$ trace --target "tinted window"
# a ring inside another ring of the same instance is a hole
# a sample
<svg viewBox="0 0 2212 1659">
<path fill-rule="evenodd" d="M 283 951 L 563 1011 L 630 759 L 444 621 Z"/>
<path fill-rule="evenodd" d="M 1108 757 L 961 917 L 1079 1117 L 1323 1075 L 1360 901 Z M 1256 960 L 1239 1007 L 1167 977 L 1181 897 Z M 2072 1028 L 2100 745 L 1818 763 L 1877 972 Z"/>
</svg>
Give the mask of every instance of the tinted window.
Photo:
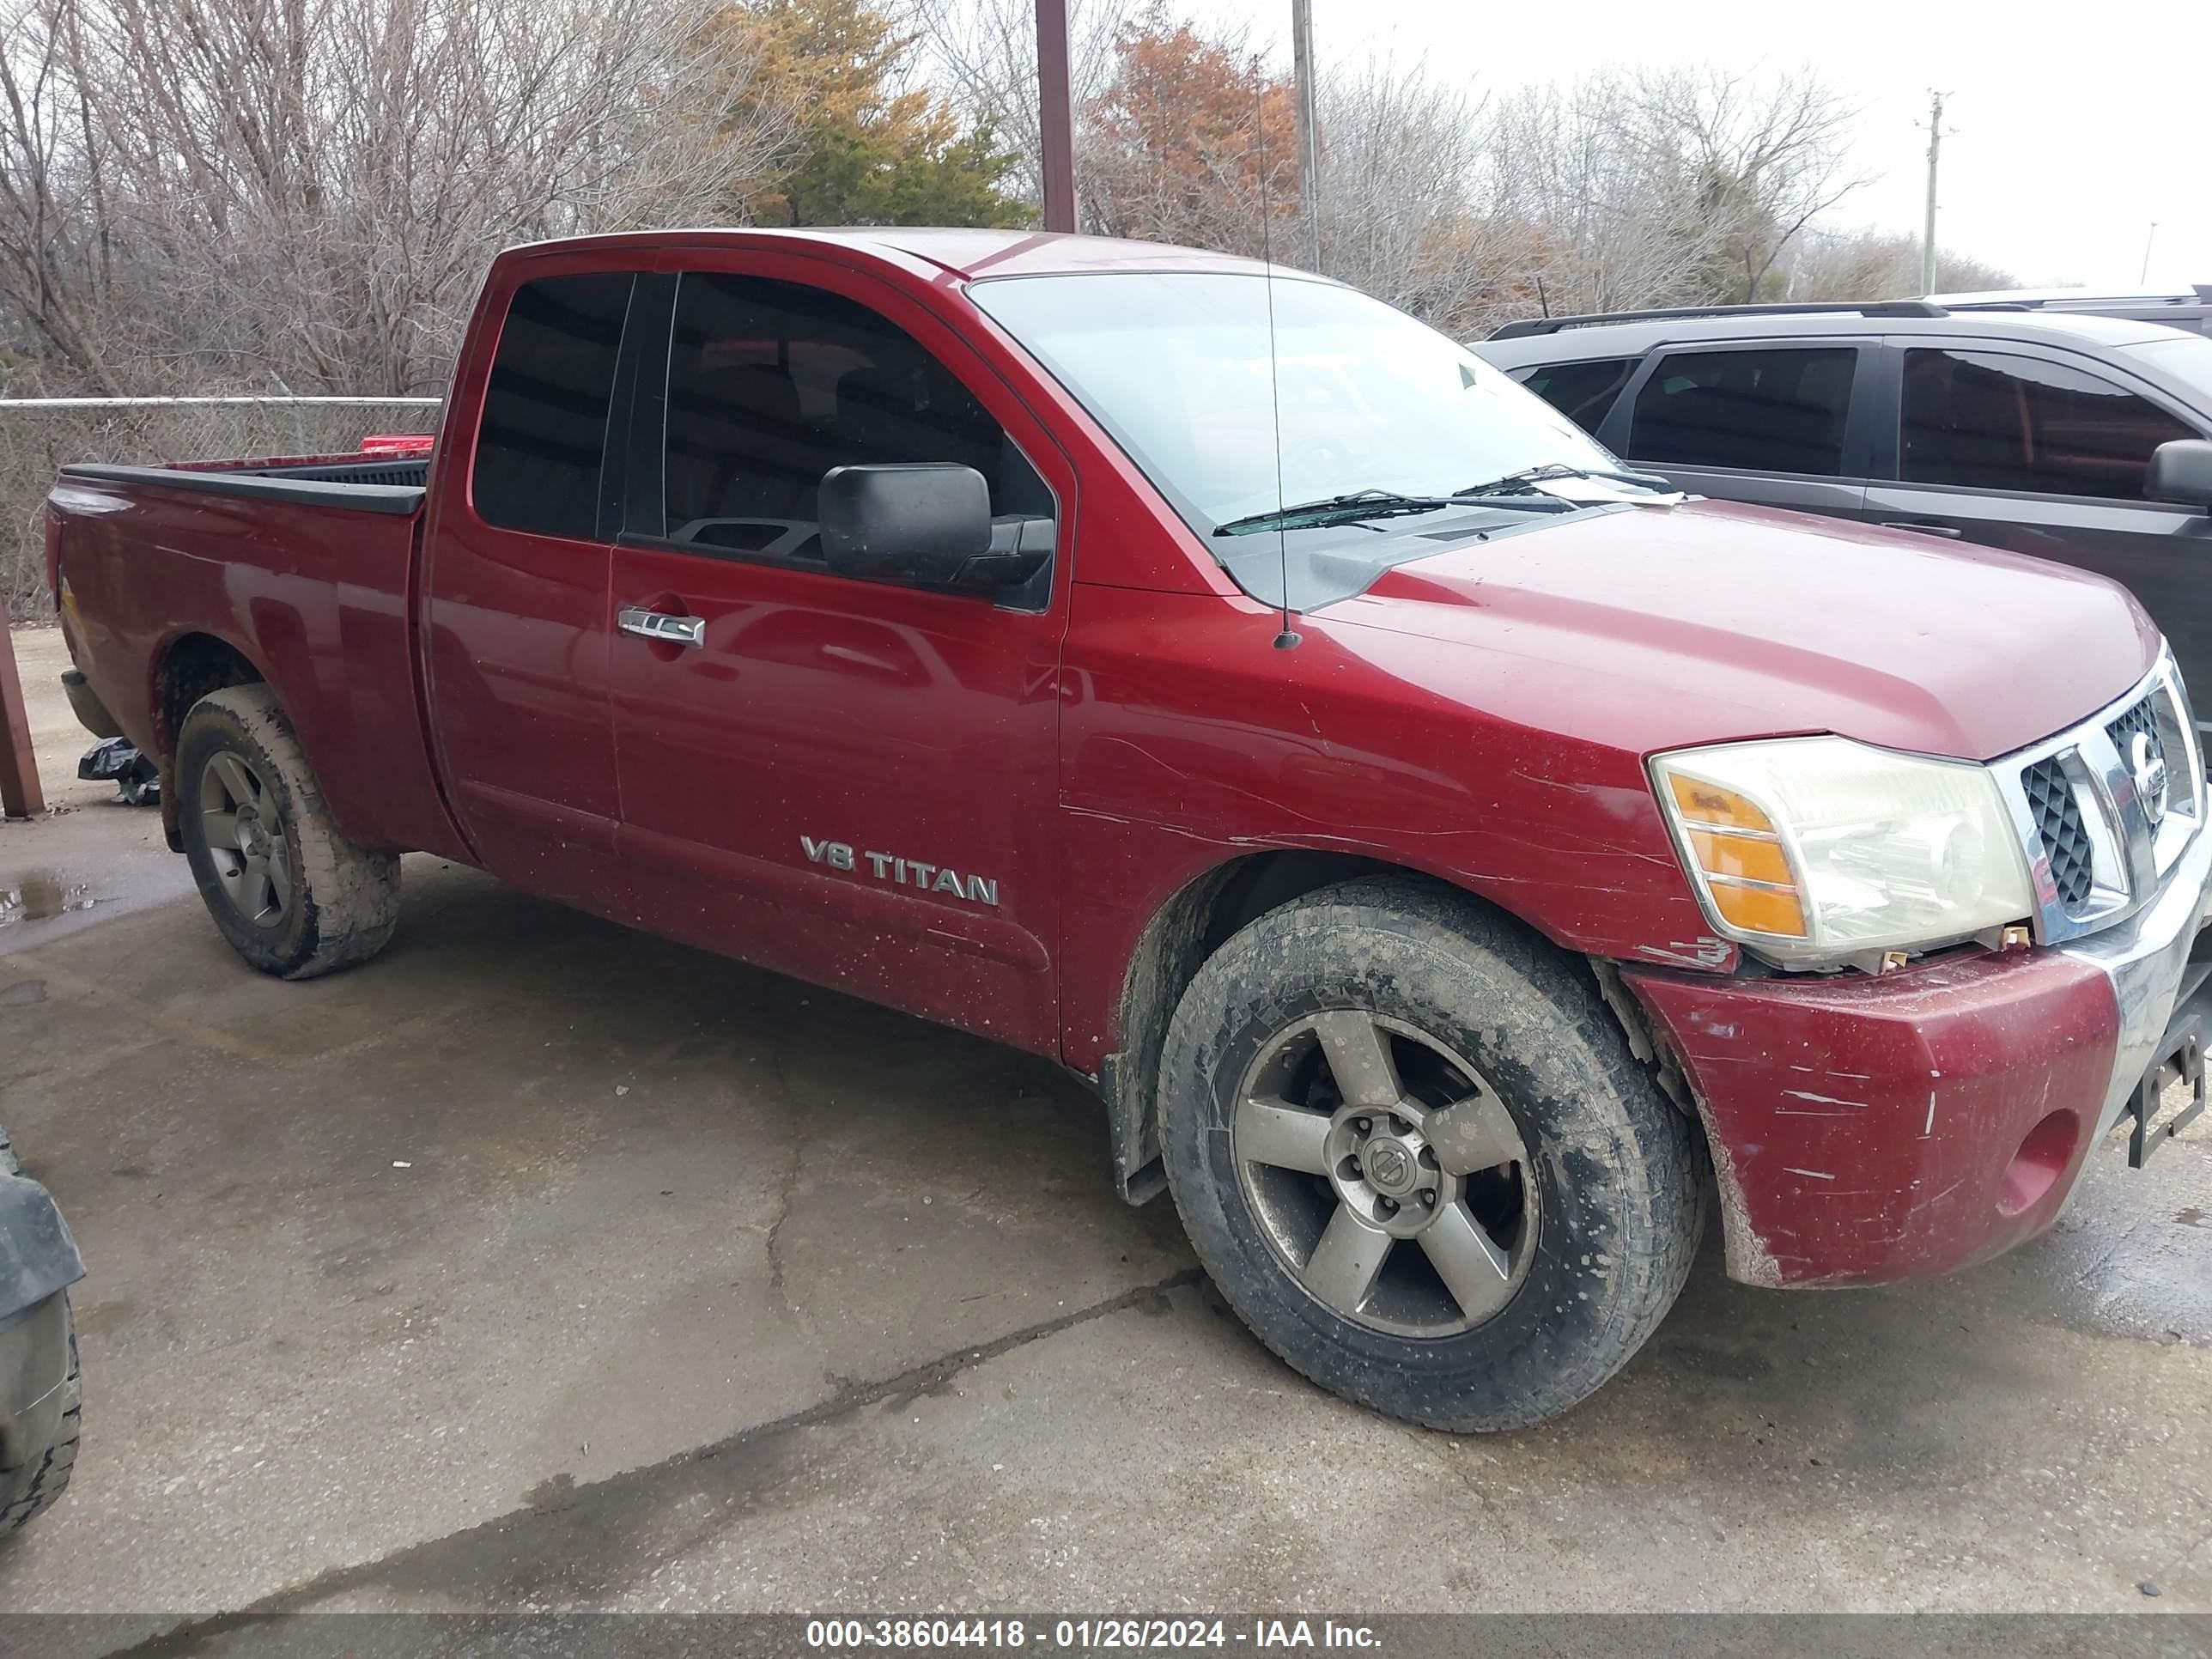
<svg viewBox="0 0 2212 1659">
<path fill-rule="evenodd" d="M 975 468 L 990 485 L 994 514 L 1052 517 L 1050 493 L 997 422 L 956 378 L 905 332 L 862 305 L 823 290 L 758 278 L 687 273 L 679 284 L 672 348 L 665 456 L 666 535 L 679 541 L 811 560 L 823 556 L 814 526 L 823 473 L 839 465 L 955 462 Z"/>
<path fill-rule="evenodd" d="M 2140 500 L 2150 453 L 2161 442 L 2197 435 L 2187 427 L 2131 392 L 2085 372 L 2036 359 L 1985 352 L 1915 349 L 1906 353 L 1901 413 L 1900 476 L 1908 481 L 1998 489 Z"/>
<path fill-rule="evenodd" d="M 1636 398 L 1628 452 L 1638 461 L 1827 476 L 1840 475 L 1844 430 L 1856 353 L 1848 348 L 1707 351 L 1671 354 L 1662 361 Z"/>
<path fill-rule="evenodd" d="M 596 535 L 601 465 L 615 368 L 632 281 L 630 275 L 602 273 L 541 279 L 517 289 L 502 327 L 487 392 L 473 471 L 471 499 L 478 516 L 495 526 L 545 535 L 587 539 Z"/>
<path fill-rule="evenodd" d="M 1637 359 L 1615 359 L 1563 363 L 1540 367 L 1524 378 L 1522 383 L 1561 410 L 1585 430 L 1595 434 L 1636 366 Z"/>
</svg>

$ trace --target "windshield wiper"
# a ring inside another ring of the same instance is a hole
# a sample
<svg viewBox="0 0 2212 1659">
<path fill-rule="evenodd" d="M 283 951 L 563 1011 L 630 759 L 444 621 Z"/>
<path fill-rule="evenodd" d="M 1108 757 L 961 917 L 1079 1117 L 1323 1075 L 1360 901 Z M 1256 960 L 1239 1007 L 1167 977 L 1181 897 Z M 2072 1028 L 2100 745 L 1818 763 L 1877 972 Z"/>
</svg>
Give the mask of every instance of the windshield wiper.
<svg viewBox="0 0 2212 1659">
<path fill-rule="evenodd" d="M 1526 493 L 1526 487 L 1546 480 L 1574 477 L 1607 480 L 1628 483 L 1661 493 L 1672 493 L 1674 487 L 1662 477 L 1633 472 L 1587 469 L 1565 464 L 1549 464 L 1534 466 L 1452 492 L 1452 500 L 1464 500 L 1490 495 Z"/>
<path fill-rule="evenodd" d="M 1218 526 L 1212 533 L 1217 536 L 1239 536 L 1270 530 L 1301 529 L 1436 511 L 1460 504 L 1449 497 L 1415 496 L 1380 489 L 1367 489 L 1335 495 L 1240 518 Z"/>
</svg>

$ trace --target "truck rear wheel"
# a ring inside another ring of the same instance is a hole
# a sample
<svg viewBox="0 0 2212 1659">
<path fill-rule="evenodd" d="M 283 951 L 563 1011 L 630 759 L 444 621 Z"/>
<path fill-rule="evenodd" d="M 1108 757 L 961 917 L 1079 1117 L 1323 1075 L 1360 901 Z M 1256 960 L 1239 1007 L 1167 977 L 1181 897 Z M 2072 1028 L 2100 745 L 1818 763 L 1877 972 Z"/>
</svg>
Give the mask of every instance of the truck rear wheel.
<svg viewBox="0 0 2212 1659">
<path fill-rule="evenodd" d="M 1165 1170 L 1198 1256 L 1231 1305 L 1273 1352 L 1323 1387 L 1394 1416 L 1449 1431 L 1509 1430 L 1545 1421 L 1578 1403 L 1624 1365 L 1661 1322 L 1684 1284 L 1702 1226 L 1705 1166 L 1692 1124 L 1665 1100 L 1581 967 L 1473 902 L 1409 881 L 1379 877 L 1323 890 L 1254 921 L 1202 965 L 1176 1010 L 1163 1057 L 1158 1106 Z"/>
<path fill-rule="evenodd" d="M 264 972 L 294 980 L 313 977 L 365 960 L 383 949 L 397 927 L 400 866 L 397 854 L 366 851 L 345 836 L 331 817 L 306 757 L 273 695 L 262 684 L 227 687 L 198 701 L 186 715 L 179 732 L 175 769 L 179 829 L 194 878 L 217 927 L 241 957 Z"/>
</svg>

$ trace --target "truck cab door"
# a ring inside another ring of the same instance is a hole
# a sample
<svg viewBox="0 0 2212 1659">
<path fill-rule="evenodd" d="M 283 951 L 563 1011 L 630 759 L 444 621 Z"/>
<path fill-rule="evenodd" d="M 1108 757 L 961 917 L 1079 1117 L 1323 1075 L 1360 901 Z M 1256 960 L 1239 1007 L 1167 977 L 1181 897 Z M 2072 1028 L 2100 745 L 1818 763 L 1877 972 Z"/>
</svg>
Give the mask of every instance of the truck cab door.
<svg viewBox="0 0 2212 1659">
<path fill-rule="evenodd" d="M 676 274 L 664 383 L 640 380 L 624 529 L 614 556 L 610 679 L 622 807 L 621 847 L 645 926 L 695 944 L 1028 1047 L 1052 1050 L 1058 1042 L 1050 941 L 1057 938 L 1056 678 L 1067 584 L 1064 539 L 1074 481 L 1063 455 L 994 374 L 933 314 L 871 278 L 815 260 L 735 252 Z M 815 523 L 822 475 L 841 464 L 960 461 L 985 475 L 995 513 L 1056 522 L 1054 562 L 1022 592 L 956 592 L 831 574 Z"/>
<path fill-rule="evenodd" d="M 525 262 L 507 294 L 488 293 L 455 393 L 424 550 L 424 635 L 433 742 L 455 813 L 483 866 L 518 886 L 623 921 L 632 917 L 616 851 L 618 787 L 607 702 L 608 597 L 613 529 L 604 460 L 623 373 L 624 334 L 636 277 L 590 267 L 589 256 L 569 255 L 537 265 Z"/>
</svg>

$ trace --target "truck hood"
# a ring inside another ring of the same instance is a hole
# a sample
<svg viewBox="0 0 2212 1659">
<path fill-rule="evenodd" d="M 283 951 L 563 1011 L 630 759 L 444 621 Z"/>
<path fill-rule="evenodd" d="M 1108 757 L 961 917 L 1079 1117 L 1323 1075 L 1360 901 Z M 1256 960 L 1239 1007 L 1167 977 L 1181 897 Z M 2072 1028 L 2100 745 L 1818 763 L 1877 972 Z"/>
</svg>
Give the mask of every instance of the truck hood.
<svg viewBox="0 0 2212 1659">
<path fill-rule="evenodd" d="M 2155 662 L 2160 636 L 2130 595 L 2105 579 L 2033 559 L 1784 511 L 1702 501 L 1589 514 L 1489 541 L 1467 543 L 1389 571 L 1360 596 L 1322 613 L 1341 643 L 1437 690 L 1474 698 L 1503 718 L 1642 753 L 1687 744 L 1785 733 L 1832 732 L 1892 749 L 1989 760 L 2075 723 L 2128 690 Z M 1481 655 L 1356 644 L 1337 623 L 1480 652 Z"/>
</svg>

